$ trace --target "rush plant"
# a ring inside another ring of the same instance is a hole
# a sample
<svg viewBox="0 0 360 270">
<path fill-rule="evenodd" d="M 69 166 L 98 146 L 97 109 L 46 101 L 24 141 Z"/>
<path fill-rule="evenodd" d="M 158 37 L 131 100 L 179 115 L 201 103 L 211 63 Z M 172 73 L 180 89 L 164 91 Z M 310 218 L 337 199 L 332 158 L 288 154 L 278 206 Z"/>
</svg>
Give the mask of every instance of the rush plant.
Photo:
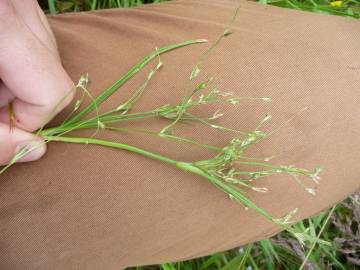
<svg viewBox="0 0 360 270">
<path fill-rule="evenodd" d="M 239 97 L 231 93 L 223 92 L 213 85 L 211 76 L 197 84 L 202 67 L 208 56 L 222 40 L 231 34 L 230 28 L 237 15 L 237 9 L 228 26 L 216 41 L 204 52 L 191 71 L 189 75 L 184 95 L 181 102 L 177 104 L 168 104 L 145 111 L 134 111 L 137 102 L 142 96 L 149 82 L 159 71 L 164 66 L 160 56 L 164 53 L 187 46 L 208 42 L 202 39 L 186 41 L 156 49 L 146 56 L 117 81 L 96 97 L 92 97 L 87 87 L 89 81 L 87 75 L 82 76 L 72 91 L 82 91 L 82 97 L 76 101 L 73 111 L 63 123 L 57 126 L 38 130 L 36 134 L 44 139 L 44 143 L 59 142 L 74 144 L 95 145 L 129 151 L 174 166 L 179 169 L 199 176 L 227 194 L 231 199 L 242 204 L 247 208 L 251 208 L 281 227 L 288 230 L 302 242 L 311 241 L 312 237 L 290 226 L 296 209 L 283 217 L 277 218 L 258 206 L 245 194 L 249 191 L 267 192 L 266 188 L 257 185 L 257 180 L 275 174 L 287 174 L 304 186 L 306 191 L 314 196 L 315 190 L 304 185 L 301 177 L 310 178 L 316 185 L 319 180 L 320 167 L 312 171 L 289 165 L 279 165 L 270 163 L 268 159 L 264 158 L 260 159 L 247 156 L 247 150 L 274 133 L 263 131 L 263 127 L 271 118 L 270 114 L 261 120 L 256 128 L 251 131 L 242 131 L 216 124 L 217 119 L 223 115 L 217 110 L 208 118 L 201 117 L 190 111 L 194 108 L 211 104 L 225 104 L 238 105 L 240 101 L 251 99 L 269 103 L 270 97 Z M 117 141 L 103 140 L 96 138 L 98 131 L 118 131 L 141 132 L 145 135 L 155 135 L 167 140 L 193 144 L 213 150 L 215 155 L 207 159 L 188 162 L 174 159 L 158 152 L 154 152 L 132 145 Z M 178 136 L 174 130 L 174 126 L 189 122 L 214 128 L 220 132 L 230 132 L 233 136 L 226 146 L 221 147 L 205 144 L 192 138 Z M 155 62 L 144 83 L 135 91 L 129 99 L 117 106 L 107 111 L 102 111 L 102 104 L 107 100 L 127 82 L 137 74 L 147 65 L 153 61 Z M 129 121 L 143 121 L 151 118 L 160 119 L 166 119 L 169 123 L 157 131 L 125 128 L 122 124 Z M 9 164 L 0 171 L 1 174 L 20 159 L 39 146 L 33 145 L 24 147 L 15 155 Z M 87 137 L 79 137 L 71 136 L 72 132 L 85 129 L 95 130 L 93 136 Z M 84 108 L 83 104 L 85 97 L 89 97 L 90 103 Z"/>
</svg>

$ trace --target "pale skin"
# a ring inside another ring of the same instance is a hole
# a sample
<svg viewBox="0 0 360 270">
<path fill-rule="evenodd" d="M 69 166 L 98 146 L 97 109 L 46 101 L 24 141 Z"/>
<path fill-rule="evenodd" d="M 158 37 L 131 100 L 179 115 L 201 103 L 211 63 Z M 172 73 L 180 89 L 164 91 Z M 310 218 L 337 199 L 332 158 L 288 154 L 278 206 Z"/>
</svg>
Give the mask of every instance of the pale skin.
<svg viewBox="0 0 360 270">
<path fill-rule="evenodd" d="M 62 66 L 55 39 L 47 20 L 36 0 L 0 0 L 0 165 L 6 165 L 12 158 L 24 145 L 36 143 L 42 139 L 33 135 L 33 132 L 45 125 L 49 120 L 71 102 L 73 83 Z M 42 145 L 18 161 L 25 162 L 37 160 L 46 152 L 46 144 Z"/>
</svg>

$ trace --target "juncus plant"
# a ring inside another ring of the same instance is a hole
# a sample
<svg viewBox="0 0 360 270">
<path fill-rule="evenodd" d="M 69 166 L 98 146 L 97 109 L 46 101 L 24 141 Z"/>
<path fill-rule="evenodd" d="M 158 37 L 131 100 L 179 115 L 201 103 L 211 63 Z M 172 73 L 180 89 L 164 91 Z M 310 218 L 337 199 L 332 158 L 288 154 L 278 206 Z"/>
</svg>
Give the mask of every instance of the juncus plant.
<svg viewBox="0 0 360 270">
<path fill-rule="evenodd" d="M 256 185 L 257 179 L 276 174 L 287 174 L 303 185 L 310 194 L 315 194 L 315 190 L 304 185 L 300 177 L 307 177 L 317 184 L 319 179 L 320 167 L 312 171 L 291 166 L 271 164 L 267 158 L 250 158 L 246 156 L 248 148 L 255 146 L 258 142 L 267 138 L 273 132 L 266 132 L 261 129 L 271 118 L 270 114 L 260 121 L 258 126 L 254 130 L 244 132 L 217 124 L 216 120 L 224 115 L 217 110 L 207 118 L 201 117 L 189 111 L 193 108 L 213 104 L 228 104 L 237 105 L 242 100 L 257 100 L 265 102 L 271 101 L 268 97 L 239 97 L 231 93 L 220 91 L 217 87 L 212 85 L 212 77 L 208 78 L 199 83 L 195 82 L 201 73 L 201 68 L 208 56 L 224 38 L 231 34 L 230 28 L 238 13 L 237 9 L 228 26 L 216 41 L 204 52 L 191 71 L 182 101 L 178 104 L 166 104 L 147 111 L 134 112 L 133 109 L 145 90 L 149 82 L 159 71 L 163 66 L 161 59 L 161 54 L 190 45 L 207 42 L 203 39 L 186 41 L 156 49 L 131 68 L 126 74 L 96 97 L 92 97 L 91 93 L 86 89 L 89 81 L 87 75 L 82 76 L 71 92 L 64 96 L 59 104 L 67 100 L 77 90 L 83 91 L 83 96 L 75 102 L 73 111 L 63 123 L 54 127 L 38 129 L 35 134 L 45 140 L 37 145 L 32 144 L 23 146 L 15 155 L 7 166 L 0 170 L 0 175 L 16 162 L 44 144 L 55 141 L 59 142 L 92 145 L 96 145 L 130 151 L 158 161 L 164 162 L 181 170 L 192 173 L 205 179 L 224 192 L 233 200 L 242 204 L 247 208 L 251 208 L 281 227 L 288 230 L 301 241 L 311 240 L 310 236 L 291 227 L 292 218 L 296 212 L 296 208 L 284 217 L 276 218 L 249 199 L 246 193 L 251 190 L 257 192 L 267 192 L 267 188 Z M 164 139 L 193 144 L 210 149 L 215 152 L 214 156 L 204 160 L 197 160 L 190 162 L 174 159 L 158 152 L 154 152 L 132 145 L 116 141 L 103 140 L 96 138 L 97 132 L 106 130 L 117 131 L 124 130 L 159 136 Z M 174 131 L 173 126 L 188 122 L 212 127 L 220 132 L 229 132 L 234 135 L 227 145 L 221 147 L 205 144 L 192 138 L 178 136 Z M 139 72 L 148 64 L 156 60 L 145 81 L 132 95 L 128 100 L 104 113 L 101 109 L 102 103 L 109 99 L 118 89 Z M 151 118 L 160 118 L 168 120 L 169 124 L 157 131 L 125 128 L 122 123 L 130 121 L 142 121 Z M 69 136 L 71 132 L 83 129 L 95 130 L 93 136 L 87 137 L 77 137 Z M 90 103 L 82 109 L 82 104 L 86 96 L 90 98 Z M 17 117 L 16 107 L 11 116 Z M 56 112 L 63 105 L 59 105 L 55 108 Z M 94 116 L 89 115 L 95 112 Z"/>
</svg>

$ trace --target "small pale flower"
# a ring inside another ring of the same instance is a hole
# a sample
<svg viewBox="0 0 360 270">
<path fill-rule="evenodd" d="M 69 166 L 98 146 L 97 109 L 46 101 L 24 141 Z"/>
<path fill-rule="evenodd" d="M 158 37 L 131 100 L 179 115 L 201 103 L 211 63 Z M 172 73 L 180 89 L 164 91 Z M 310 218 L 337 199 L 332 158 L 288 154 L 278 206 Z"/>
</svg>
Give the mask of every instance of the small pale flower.
<svg viewBox="0 0 360 270">
<path fill-rule="evenodd" d="M 306 191 L 311 194 L 311 195 L 316 196 L 316 190 L 312 188 L 306 188 Z"/>
<path fill-rule="evenodd" d="M 194 66 L 196 67 L 192 70 L 190 77 L 190 81 L 191 80 L 196 77 L 200 74 L 200 70 L 198 66 Z"/>
<path fill-rule="evenodd" d="M 268 192 L 268 189 L 265 187 L 252 187 L 252 190 L 259 192 L 263 192 L 264 193 Z"/>
<path fill-rule="evenodd" d="M 83 74 L 85 75 L 81 75 L 81 76 L 78 83 L 78 87 L 86 88 L 87 85 L 89 81 L 89 77 L 88 74 Z"/>
<path fill-rule="evenodd" d="M 223 116 L 225 114 L 221 113 L 220 114 L 220 110 L 218 110 L 208 119 L 210 120 L 214 120 L 219 118 Z"/>
<path fill-rule="evenodd" d="M 227 102 L 229 102 L 234 105 L 238 104 L 239 103 L 239 99 L 237 98 L 231 98 L 227 100 L 229 101 Z"/>
<path fill-rule="evenodd" d="M 102 129 L 105 129 L 105 124 L 103 123 L 99 120 L 98 121 L 98 127 Z"/>
<path fill-rule="evenodd" d="M 74 107 L 74 111 L 78 110 L 78 108 L 79 108 L 81 104 L 81 100 L 77 100 L 75 106 Z"/>
</svg>

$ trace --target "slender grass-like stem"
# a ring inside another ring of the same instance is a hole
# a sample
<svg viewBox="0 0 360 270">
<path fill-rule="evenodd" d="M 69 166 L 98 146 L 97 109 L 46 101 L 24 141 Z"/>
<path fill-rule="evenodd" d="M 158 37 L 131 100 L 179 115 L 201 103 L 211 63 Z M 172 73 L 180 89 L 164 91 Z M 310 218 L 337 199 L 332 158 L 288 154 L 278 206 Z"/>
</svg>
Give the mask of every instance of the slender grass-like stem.
<svg viewBox="0 0 360 270">
<path fill-rule="evenodd" d="M 112 148 L 121 149 L 137 153 L 150 158 L 168 163 L 174 165 L 179 161 L 177 161 L 159 154 L 152 152 L 133 146 L 126 144 L 92 138 L 71 137 L 47 136 L 42 137 L 47 141 L 49 142 L 53 141 L 70 143 L 83 144 L 90 144 L 103 146 Z"/>
<path fill-rule="evenodd" d="M 317 243 L 319 242 L 321 234 L 322 234 L 325 228 L 328 224 L 329 221 L 335 210 L 337 205 L 336 205 L 334 206 L 333 206 L 328 214 L 328 215 L 319 232 L 315 239 L 315 241 L 313 241 L 312 245 L 308 252 L 299 269 L 299 270 L 303 270 L 311 255 Z"/>
<path fill-rule="evenodd" d="M 84 144 L 88 145 L 89 144 L 98 145 L 112 148 L 121 149 L 133 152 L 156 160 L 162 161 L 175 166 L 180 169 L 185 171 L 190 172 L 203 177 L 207 179 L 212 183 L 228 194 L 232 195 L 235 199 L 247 206 L 255 210 L 262 215 L 272 221 L 276 222 L 276 224 L 280 225 L 272 215 L 263 209 L 259 207 L 235 188 L 219 179 L 216 177 L 209 174 L 203 170 L 195 166 L 193 163 L 180 161 L 169 158 L 157 153 L 152 152 L 133 146 L 127 144 L 110 141 L 91 138 L 72 137 L 44 136 L 45 140 L 50 142 L 53 141 L 69 143 Z"/>
</svg>

